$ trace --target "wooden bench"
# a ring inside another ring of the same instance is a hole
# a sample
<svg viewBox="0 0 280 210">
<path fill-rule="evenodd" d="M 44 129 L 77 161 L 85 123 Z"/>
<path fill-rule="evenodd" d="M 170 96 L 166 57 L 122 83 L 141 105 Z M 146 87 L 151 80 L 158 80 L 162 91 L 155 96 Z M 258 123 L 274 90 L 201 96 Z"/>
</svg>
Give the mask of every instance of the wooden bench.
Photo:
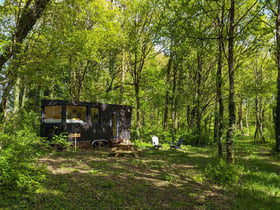
<svg viewBox="0 0 280 210">
<path fill-rule="evenodd" d="M 114 153 L 114 157 L 117 157 L 122 154 L 130 154 L 134 156 L 135 158 L 139 158 L 138 153 L 142 150 L 136 149 L 135 149 L 133 144 L 127 144 L 129 145 L 123 144 L 121 144 L 120 147 L 116 148 L 113 148 L 112 151 L 113 155 Z"/>
</svg>

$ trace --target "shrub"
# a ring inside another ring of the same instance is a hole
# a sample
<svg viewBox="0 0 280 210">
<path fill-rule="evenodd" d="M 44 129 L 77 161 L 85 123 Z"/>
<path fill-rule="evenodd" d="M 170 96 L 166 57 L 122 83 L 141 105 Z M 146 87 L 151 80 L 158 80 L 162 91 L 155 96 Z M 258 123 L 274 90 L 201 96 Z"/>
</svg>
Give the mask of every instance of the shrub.
<svg viewBox="0 0 280 210">
<path fill-rule="evenodd" d="M 12 135 L 0 134 L 0 141 L 2 145 L 0 152 L 0 187 L 3 187 L 7 190 L 17 190 L 21 189 L 28 190 L 32 190 L 40 186 L 40 182 L 44 177 L 40 170 L 36 165 L 36 159 L 44 152 L 45 144 L 41 142 L 39 138 L 34 133 L 27 130 L 21 130 Z"/>
<path fill-rule="evenodd" d="M 51 141 L 51 144 L 56 147 L 54 148 L 57 150 L 65 150 L 69 149 L 69 148 L 71 144 L 68 140 L 67 135 L 67 133 L 61 133 L 58 135 L 54 135 Z"/>
<path fill-rule="evenodd" d="M 21 110 L 18 114 L 8 113 L 8 116 L 5 123 L 4 122 L 5 127 L 1 129 L 5 131 L 5 133 L 9 133 L 14 134 L 15 130 L 19 131 L 20 130 L 27 130 L 31 131 L 35 133 L 39 131 L 40 129 L 40 117 L 39 113 L 35 113 L 34 111 L 25 111 Z"/>
<path fill-rule="evenodd" d="M 241 166 L 236 164 L 229 164 L 227 163 L 222 159 L 219 160 L 221 161 L 213 163 L 206 167 L 205 171 L 206 177 L 207 177 L 213 181 L 218 184 L 225 185 L 236 183 L 239 181 L 240 177 L 243 173 L 244 171 L 244 167 Z"/>
<path fill-rule="evenodd" d="M 196 141 L 198 137 L 198 135 L 196 131 L 194 130 L 195 131 L 187 132 L 188 131 L 182 132 L 179 136 L 183 136 L 184 141 L 184 145 L 195 145 Z M 209 134 L 203 131 L 201 131 L 199 139 L 199 145 L 207 145 L 211 144 L 211 137 L 210 139 Z M 180 137 L 176 138 L 178 139 Z"/>
</svg>

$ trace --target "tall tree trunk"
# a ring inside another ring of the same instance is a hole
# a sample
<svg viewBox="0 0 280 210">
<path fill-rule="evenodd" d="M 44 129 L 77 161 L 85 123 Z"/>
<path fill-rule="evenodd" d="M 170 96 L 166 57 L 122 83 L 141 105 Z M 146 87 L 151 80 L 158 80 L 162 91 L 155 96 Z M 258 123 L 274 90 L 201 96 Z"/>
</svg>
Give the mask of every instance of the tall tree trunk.
<svg viewBox="0 0 280 210">
<path fill-rule="evenodd" d="M 197 60 L 198 64 L 197 69 L 197 84 L 196 103 L 196 140 L 195 144 L 198 145 L 200 143 L 201 131 L 201 111 L 200 106 L 201 90 L 201 86 L 202 62 L 202 56 L 198 54 L 201 52 L 197 52 Z"/>
<path fill-rule="evenodd" d="M 242 121 L 243 115 L 243 105 L 242 101 L 243 101 L 241 96 L 239 97 L 240 99 L 238 113 L 238 121 L 239 129 L 242 133 L 243 129 L 243 119 Z"/>
<path fill-rule="evenodd" d="M 263 107 L 262 96 L 260 99 L 260 138 L 261 142 L 265 143 L 265 139 L 263 131 L 263 122 L 264 118 L 263 117 L 264 111 Z"/>
<path fill-rule="evenodd" d="M 247 98 L 246 112 L 246 136 L 249 136 L 250 135 L 249 130 L 249 101 Z"/>
<path fill-rule="evenodd" d="M 255 105 L 256 117 L 255 115 L 256 119 L 255 130 L 254 139 L 255 143 L 257 140 L 257 136 L 259 133 L 260 125 L 260 121 L 259 114 L 260 116 L 259 109 L 259 104 L 260 104 L 259 100 L 259 96 L 257 94 L 255 101 Z"/>
<path fill-rule="evenodd" d="M 123 49 L 122 54 L 122 62 L 121 77 L 120 92 L 120 104 L 124 103 L 123 102 L 124 88 L 125 77 L 125 73 L 127 70 L 127 66 L 125 57 L 125 53 Z"/>
<path fill-rule="evenodd" d="M 276 146 L 276 151 L 280 151 L 280 0 L 277 0 L 277 8 L 276 27 L 276 60 L 278 73 L 277 82 L 277 100 L 276 111 L 275 124 L 275 128 Z"/>
<path fill-rule="evenodd" d="M 261 98 L 258 94 L 255 100 L 256 104 L 255 102 L 256 108 L 255 106 L 256 110 L 256 128 L 254 136 L 254 141 L 260 140 L 261 142 L 265 142 L 265 138 L 263 134 L 263 120 L 262 116 L 263 112 L 262 107 L 262 96 Z"/>
<path fill-rule="evenodd" d="M 165 108 L 164 112 L 163 129 L 165 130 L 167 129 L 168 119 L 169 102 L 169 91 L 167 88 L 165 96 Z M 173 61 L 173 56 L 171 52 L 171 54 L 168 62 L 167 69 L 167 78 L 166 80 L 167 85 L 168 87 L 169 83 L 171 75 L 171 69 Z"/>
<path fill-rule="evenodd" d="M 177 109 L 176 98 L 178 97 L 176 97 L 177 75 L 177 69 L 174 68 L 178 67 L 174 65 L 173 74 L 173 79 L 172 96 L 171 100 L 172 102 L 172 141 L 176 140 L 175 139 L 176 131 L 177 127 L 176 122 L 176 110 L 177 112 L 176 107 Z"/>
<path fill-rule="evenodd" d="M 186 114 L 187 126 L 188 124 L 187 129 L 189 133 L 191 126 L 191 119 L 190 121 L 191 117 L 191 112 L 190 105 L 188 105 L 187 108 L 186 112 L 188 112 Z"/>
<path fill-rule="evenodd" d="M 211 114 L 208 126 L 208 133 L 211 134 L 211 130 L 212 120 L 212 116 Z M 211 142 L 210 142 L 211 144 L 213 143 Z M 210 136 L 210 135 L 209 134 L 209 136 Z"/>
<path fill-rule="evenodd" d="M 222 95 L 222 83 L 223 85 L 222 76 L 222 66 L 223 40 L 223 10 L 222 13 L 219 23 L 219 25 L 221 25 L 219 29 L 219 47 L 218 58 L 217 77 L 216 83 L 217 89 L 217 100 L 218 104 L 217 121 L 217 134 L 218 152 L 218 156 L 221 157 L 222 157 L 222 149 L 223 123 L 223 119 L 224 109 Z"/>
<path fill-rule="evenodd" d="M 216 94 L 215 108 L 214 115 L 214 127 L 213 138 L 215 143 L 218 143 L 218 98 Z M 219 145 L 218 146 L 219 148 Z"/>
<path fill-rule="evenodd" d="M 235 0 L 231 0 L 231 6 L 229 12 L 229 25 L 228 46 L 228 61 L 229 81 L 229 106 L 228 104 L 229 112 L 229 122 L 227 134 L 227 140 L 226 138 L 227 146 L 226 148 L 227 152 L 227 159 L 228 163 L 233 163 L 234 161 L 234 149 L 233 144 L 234 140 L 235 122 L 235 111 L 234 90 L 234 31 L 235 25 L 234 27 L 235 19 L 234 21 L 235 15 Z"/>
<path fill-rule="evenodd" d="M 9 81 L 8 79 L 8 83 L 2 91 L 2 98 L 0 106 L 0 114 L 2 113 L 0 121 L 1 121 L 5 120 L 7 113 L 7 108 L 8 108 L 10 92 L 11 92 L 14 84 L 14 82 L 11 78 Z"/>
<path fill-rule="evenodd" d="M 14 89 L 14 104 L 13 113 L 16 114 L 19 112 L 20 106 L 20 90 L 21 78 L 19 77 L 17 77 L 16 82 Z"/>
<path fill-rule="evenodd" d="M 214 129 L 215 135 L 215 141 L 217 142 L 218 148 L 218 157 L 222 157 L 223 153 L 222 149 L 223 131 L 223 120 L 224 110 L 223 99 L 222 86 L 223 82 L 222 78 L 223 64 L 222 62 L 223 58 L 223 44 L 224 40 L 223 36 L 224 24 L 224 12 L 225 2 L 223 1 L 222 3 L 222 7 L 220 12 L 217 16 L 218 28 L 219 33 L 218 42 L 218 61 L 217 65 L 216 86 L 216 103 L 215 122 L 215 126 L 216 128 Z"/>
<path fill-rule="evenodd" d="M 21 104 L 21 109 L 23 109 L 25 105 L 25 102 L 27 90 L 27 86 L 25 85 L 23 89 L 22 97 Z"/>
<path fill-rule="evenodd" d="M 140 129 L 141 125 L 140 118 L 140 104 L 139 89 L 139 85 L 135 85 L 135 89 L 136 105 L 136 120 L 138 137 L 140 137 Z"/>
</svg>

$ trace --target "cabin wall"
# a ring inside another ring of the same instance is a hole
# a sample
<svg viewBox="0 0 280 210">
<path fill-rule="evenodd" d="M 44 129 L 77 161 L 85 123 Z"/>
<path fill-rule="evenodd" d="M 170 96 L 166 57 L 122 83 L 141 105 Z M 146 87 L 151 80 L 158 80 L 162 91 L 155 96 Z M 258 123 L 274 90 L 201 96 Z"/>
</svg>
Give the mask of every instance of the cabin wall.
<svg viewBox="0 0 280 210">
<path fill-rule="evenodd" d="M 80 136 L 76 138 L 76 141 L 90 141 L 98 139 L 130 139 L 131 117 L 131 107 L 129 106 L 106 104 L 65 101 L 42 100 L 41 103 L 42 109 L 41 132 L 41 137 L 47 137 L 51 139 L 53 135 L 57 135 L 63 132 L 68 133 L 68 137 L 70 142 L 75 142 L 75 137 L 71 134 L 78 133 Z M 55 113 L 51 113 L 51 108 L 47 106 L 58 106 L 60 105 L 62 106 L 61 117 L 61 122 L 57 119 L 59 110 Z M 77 106 L 78 112 L 84 112 L 81 114 L 79 116 L 77 112 L 77 117 L 74 116 L 76 110 L 71 106 Z M 50 119 L 46 120 L 45 115 L 49 115 Z M 46 113 L 47 108 L 50 113 Z M 99 110 L 97 115 L 97 109 Z"/>
</svg>

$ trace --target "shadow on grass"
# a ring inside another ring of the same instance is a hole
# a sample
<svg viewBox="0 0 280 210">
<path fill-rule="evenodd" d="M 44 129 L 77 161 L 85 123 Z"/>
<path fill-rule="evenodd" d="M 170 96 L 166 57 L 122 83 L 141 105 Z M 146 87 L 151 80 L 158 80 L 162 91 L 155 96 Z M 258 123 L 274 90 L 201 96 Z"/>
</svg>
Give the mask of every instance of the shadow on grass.
<svg viewBox="0 0 280 210">
<path fill-rule="evenodd" d="M 275 196 L 269 196 L 265 194 L 263 190 L 257 190 L 253 188 L 245 188 L 239 187 L 241 188 L 236 189 L 237 192 L 235 206 L 234 204 L 233 209 L 246 209 L 250 210 L 261 209 L 265 209 L 269 210 L 270 209 L 272 210 L 279 209 L 280 204 L 279 197 Z"/>
<path fill-rule="evenodd" d="M 137 159 L 127 156 L 118 158 L 108 157 L 108 151 L 86 151 L 74 153 L 70 152 L 56 154 L 42 159 L 41 163 L 46 164 L 48 171 L 44 185 L 45 187 L 34 193 L 19 204 L 9 207 L 16 208 L 41 209 L 88 209 L 135 208 L 153 209 L 174 208 L 201 209 L 230 209 L 229 195 L 227 191 L 211 184 L 204 179 L 200 171 L 196 169 L 196 164 L 205 162 L 207 158 L 203 157 L 188 157 L 188 153 L 179 151 L 152 151 L 148 150 L 141 153 L 141 158 Z"/>
<path fill-rule="evenodd" d="M 105 149 L 74 152 L 64 152 L 52 154 L 40 160 L 41 164 L 46 165 L 47 171 L 44 187 L 30 194 L 20 195 L 13 199 L 3 201 L 3 207 L 11 209 L 97 209 L 125 208 L 162 209 L 166 208 L 203 209 L 272 209 L 279 206 L 279 168 L 267 153 L 266 149 L 259 151 L 256 145 L 249 145 L 245 142 L 237 146 L 237 161 L 245 166 L 247 172 L 241 179 L 239 185 L 234 185 L 227 189 L 212 184 L 205 178 L 204 170 L 207 165 L 212 163 L 216 156 L 216 147 L 187 147 L 185 151 L 175 150 L 144 150 L 138 159 L 128 156 L 116 158 L 107 155 L 111 152 Z M 256 156 L 260 152 L 265 155 Z"/>
<path fill-rule="evenodd" d="M 234 189 L 237 193 L 235 205 L 234 209 L 246 208 L 247 209 L 279 209 L 280 201 L 280 165 L 279 160 L 275 160 L 274 156 L 271 154 L 271 150 L 272 146 L 271 143 L 259 144 L 253 142 L 243 141 L 239 141 L 236 147 L 237 153 L 237 161 L 241 164 L 245 166 L 246 172 L 243 176 L 241 180 L 241 184 Z"/>
</svg>

